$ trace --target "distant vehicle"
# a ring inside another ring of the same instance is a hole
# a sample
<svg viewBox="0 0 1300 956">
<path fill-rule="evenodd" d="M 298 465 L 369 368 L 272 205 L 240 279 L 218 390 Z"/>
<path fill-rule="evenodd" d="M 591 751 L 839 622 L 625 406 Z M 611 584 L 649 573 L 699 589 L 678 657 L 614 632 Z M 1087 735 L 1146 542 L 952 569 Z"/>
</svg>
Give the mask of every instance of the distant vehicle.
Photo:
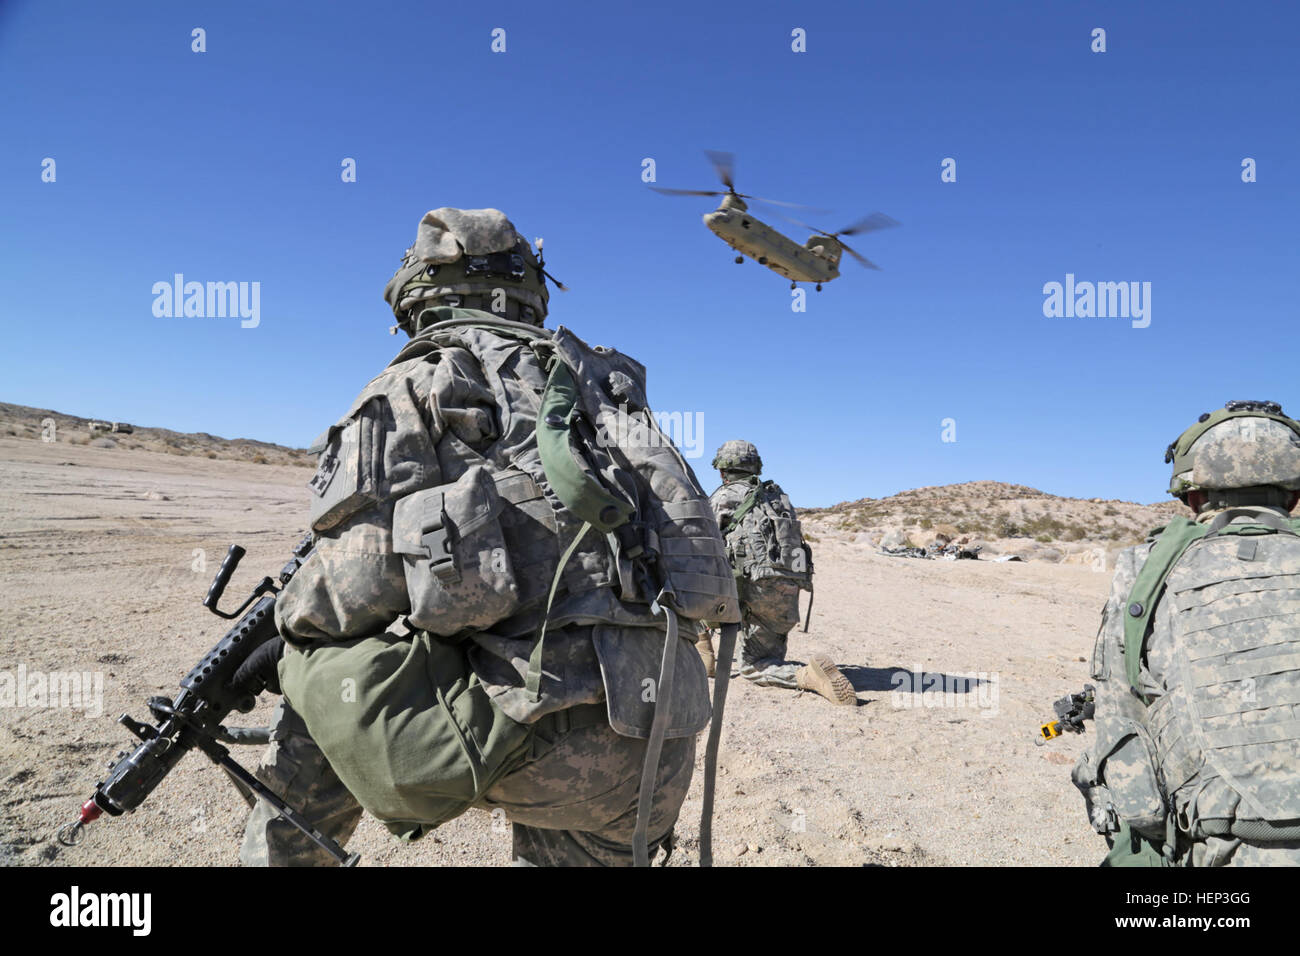
<svg viewBox="0 0 1300 956">
<path fill-rule="evenodd" d="M 747 257 L 791 280 L 792 289 L 801 281 L 816 283 L 816 289 L 841 275 L 838 268 L 842 252 L 848 252 L 865 267 L 875 270 L 880 268 L 848 246 L 840 237 L 871 232 L 899 225 L 897 221 L 879 211 L 844 229 L 830 232 L 793 220 L 797 224 L 815 232 L 802 246 L 752 215 L 745 200 L 797 208 L 807 207 L 739 193 L 734 188 L 734 158 L 730 153 L 709 151 L 708 155 L 726 191 L 710 190 L 688 190 L 650 187 L 658 192 L 669 195 L 706 196 L 722 196 L 718 210 L 705 214 L 703 220 L 707 227 L 739 253 L 734 260 L 738 265 Z"/>
</svg>

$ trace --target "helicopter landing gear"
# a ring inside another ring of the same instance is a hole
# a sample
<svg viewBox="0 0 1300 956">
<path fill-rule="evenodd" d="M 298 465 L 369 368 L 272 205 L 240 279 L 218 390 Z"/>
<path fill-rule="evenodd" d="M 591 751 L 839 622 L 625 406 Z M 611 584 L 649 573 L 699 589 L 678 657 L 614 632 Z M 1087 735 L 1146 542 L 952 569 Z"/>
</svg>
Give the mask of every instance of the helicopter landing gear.
<svg viewBox="0 0 1300 956">
<path fill-rule="evenodd" d="M 743 255 L 739 255 L 735 257 L 734 262 L 737 264 L 742 264 L 744 260 Z"/>
</svg>

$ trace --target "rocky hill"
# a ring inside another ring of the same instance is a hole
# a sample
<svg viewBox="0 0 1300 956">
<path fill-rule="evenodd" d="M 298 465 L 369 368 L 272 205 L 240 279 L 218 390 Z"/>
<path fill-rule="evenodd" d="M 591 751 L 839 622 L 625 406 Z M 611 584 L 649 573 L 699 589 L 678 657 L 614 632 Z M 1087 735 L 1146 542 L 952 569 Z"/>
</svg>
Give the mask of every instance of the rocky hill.
<svg viewBox="0 0 1300 956">
<path fill-rule="evenodd" d="M 250 439 L 228 439 L 205 433 L 182 433 L 163 428 L 131 425 L 131 432 L 92 430 L 91 424 L 111 420 L 86 418 L 49 410 L 0 402 L 0 436 L 50 441 L 75 445 L 160 452 L 170 454 L 275 465 L 314 465 L 314 458 L 303 449 L 296 449 Z"/>
<path fill-rule="evenodd" d="M 1189 510 L 1174 500 L 1148 505 L 1119 500 L 1067 498 L 1025 486 L 994 481 L 976 481 L 952 485 L 917 488 L 879 499 L 866 498 L 821 509 L 800 510 L 807 534 L 849 540 L 872 547 L 925 547 L 941 535 L 954 541 L 966 539 L 970 545 L 982 545 L 982 556 L 1016 555 L 1026 560 L 1080 560 L 1141 542 L 1150 530 Z"/>
</svg>

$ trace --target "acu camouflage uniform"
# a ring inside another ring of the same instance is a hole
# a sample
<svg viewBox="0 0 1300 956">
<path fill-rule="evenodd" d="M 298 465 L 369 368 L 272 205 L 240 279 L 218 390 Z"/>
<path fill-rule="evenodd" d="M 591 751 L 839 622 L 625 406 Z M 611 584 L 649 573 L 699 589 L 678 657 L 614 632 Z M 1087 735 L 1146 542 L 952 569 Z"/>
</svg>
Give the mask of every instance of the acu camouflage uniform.
<svg viewBox="0 0 1300 956">
<path fill-rule="evenodd" d="M 530 730 L 499 776 L 474 805 L 488 810 L 503 809 L 512 823 L 514 860 L 521 865 L 630 865 L 638 792 L 648 741 L 625 733 L 648 727 L 640 675 L 658 672 L 663 624 L 612 596 L 617 571 L 598 548 L 587 547 L 568 561 L 548 620 L 540 692 L 535 699 L 525 688 L 525 676 L 550 582 L 527 573 L 536 555 L 510 554 L 525 609 L 501 620 L 491 614 L 493 594 L 446 610 L 468 620 L 454 645 L 432 638 L 440 653 L 463 653 L 471 691 L 490 697 L 496 725 Z M 317 548 L 276 603 L 277 625 L 288 643 L 281 678 L 300 655 L 353 646 L 353 640 L 409 641 L 414 614 L 403 563 L 404 533 L 394 504 L 415 492 L 467 478 L 474 465 L 487 462 L 539 475 L 534 427 L 547 374 L 534 353 L 515 339 L 480 328 L 464 328 L 439 346 L 389 366 L 324 438 L 333 442 L 351 428 L 360 459 L 380 448 L 376 482 L 359 488 L 344 504 L 326 499 L 312 508 Z M 506 286 L 510 318 L 540 326 L 546 295 L 539 262 L 498 211 L 440 209 L 426 215 L 418 238 L 385 294 L 404 329 L 417 336 L 431 324 L 457 319 L 483 323 L 501 318 L 477 309 L 447 307 L 449 301 L 486 306 L 494 297 L 459 269 L 470 256 L 508 250 L 524 260 L 530 280 L 521 289 L 493 277 L 485 284 Z M 271 743 L 257 776 L 330 836 L 344 844 L 360 819 L 361 808 L 287 699 L 277 706 Z M 689 787 L 695 761 L 695 735 L 708 720 L 707 680 L 701 660 L 682 642 L 673 712 L 675 726 L 662 745 L 648 833 L 650 852 L 671 847 L 671 832 Z M 330 857 L 260 803 L 250 817 L 240 859 L 246 865 L 329 865 Z M 516 505 L 513 520 L 557 521 L 553 508 L 526 475 L 501 495 Z M 316 709 L 348 705 L 308 699 Z M 566 543 L 577 529 L 564 525 Z"/>
<path fill-rule="evenodd" d="M 1180 518 L 1146 543 L 1121 552 L 1091 662 L 1095 688 L 1095 744 L 1077 763 L 1072 778 L 1084 796 L 1091 823 L 1113 847 L 1103 866 L 1300 865 L 1300 623 L 1300 548 L 1287 512 L 1292 488 L 1300 487 L 1300 439 L 1286 423 L 1247 416 L 1209 421 L 1211 427 L 1179 450 L 1171 492 L 1180 496 L 1199 489 L 1208 497 L 1194 524 Z M 1135 588 L 1148 561 L 1161 566 L 1170 550 L 1152 555 L 1165 535 L 1190 536 L 1217 525 L 1229 532 L 1193 544 L 1177 558 L 1153 599 Z M 1150 623 L 1144 645 L 1134 634 L 1144 625 L 1125 623 L 1146 613 Z M 1142 646 L 1140 659 L 1126 659 L 1129 641 Z M 1278 533 L 1230 533 L 1278 527 Z"/>
<path fill-rule="evenodd" d="M 735 567 L 742 616 L 739 675 L 759 686 L 813 691 L 839 705 L 857 704 L 853 686 L 826 655 L 815 653 L 807 664 L 786 659 L 789 631 L 799 622 L 799 593 L 802 583 L 810 588 L 812 569 L 810 557 L 796 576 L 788 576 L 785 564 L 780 571 L 765 556 L 749 568 Z M 729 440 L 720 447 L 711 464 L 721 472 L 724 483 L 710 497 L 710 504 L 720 529 L 726 530 L 753 490 L 763 468 L 757 448 L 747 441 Z M 778 485 L 770 482 L 764 500 L 778 500 L 790 521 L 785 523 L 791 537 L 779 546 L 784 561 L 809 554 L 797 529 L 796 512 Z M 703 628 L 697 645 L 712 670 L 712 636 Z M 748 513 L 756 517 L 758 508 Z M 750 542 L 751 556 L 755 542 Z"/>
<path fill-rule="evenodd" d="M 742 612 L 741 641 L 739 651 L 740 675 L 758 685 L 799 690 L 796 676 L 804 663 L 787 660 L 788 634 L 800 620 L 798 583 L 788 579 L 773 577 L 755 581 L 742 578 L 739 582 Z M 712 493 L 709 500 L 720 528 L 725 527 L 752 487 L 743 479 L 727 481 Z"/>
</svg>

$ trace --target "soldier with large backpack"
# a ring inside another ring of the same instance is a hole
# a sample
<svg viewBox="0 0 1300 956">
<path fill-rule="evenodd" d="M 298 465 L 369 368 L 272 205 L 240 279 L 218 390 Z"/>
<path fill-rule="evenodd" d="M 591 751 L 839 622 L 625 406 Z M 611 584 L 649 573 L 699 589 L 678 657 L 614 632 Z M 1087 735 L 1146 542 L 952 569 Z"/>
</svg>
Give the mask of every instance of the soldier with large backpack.
<svg viewBox="0 0 1300 956">
<path fill-rule="evenodd" d="M 1203 416 L 1167 448 L 1166 461 L 1174 467 L 1169 491 L 1192 509 L 1194 518 L 1177 518 L 1152 534 L 1146 544 L 1121 552 L 1093 657 L 1096 741 L 1075 767 L 1074 781 L 1084 795 L 1091 822 L 1112 848 L 1103 866 L 1300 865 L 1300 583 L 1300 522 L 1289 515 L 1300 499 L 1300 425 L 1272 402 L 1240 401 Z"/>
<path fill-rule="evenodd" d="M 727 555 L 736 577 L 743 615 L 739 675 L 760 686 L 813 691 L 837 704 L 856 704 L 856 696 L 850 682 L 826 655 L 814 654 L 806 665 L 786 660 L 789 631 L 799 622 L 798 591 L 810 591 L 808 614 L 810 618 L 813 569 L 811 549 L 803 538 L 797 514 L 788 497 L 775 482 L 761 479 L 762 463 L 758 451 L 750 441 L 729 440 L 720 447 L 711 465 L 720 472 L 723 483 L 708 499 L 727 545 Z M 702 627 L 697 646 L 712 676 L 715 670 L 711 631 Z"/>
<path fill-rule="evenodd" d="M 402 839 L 416 839 L 474 806 L 511 820 L 515 862 L 538 865 L 644 865 L 660 847 L 671 853 L 672 830 L 693 775 L 697 734 L 713 720 L 706 766 L 715 766 L 722 694 L 710 705 L 706 672 L 691 643 L 699 619 L 739 621 L 737 598 L 723 543 L 699 483 L 648 407 L 643 366 L 614 350 L 589 346 L 569 331 L 542 328 L 549 298 L 543 262 L 500 211 L 441 208 L 427 214 L 384 295 L 410 342 L 316 443 L 320 466 L 309 484 L 315 548 L 276 602 L 279 641 L 235 676 L 251 689 L 282 691 L 269 750 L 257 775 L 329 836 L 345 842 L 364 808 Z M 251 814 L 241 860 L 247 864 L 311 864 L 331 861 L 264 802 Z M 711 777 L 706 782 L 701 857 L 706 863 Z"/>
</svg>

